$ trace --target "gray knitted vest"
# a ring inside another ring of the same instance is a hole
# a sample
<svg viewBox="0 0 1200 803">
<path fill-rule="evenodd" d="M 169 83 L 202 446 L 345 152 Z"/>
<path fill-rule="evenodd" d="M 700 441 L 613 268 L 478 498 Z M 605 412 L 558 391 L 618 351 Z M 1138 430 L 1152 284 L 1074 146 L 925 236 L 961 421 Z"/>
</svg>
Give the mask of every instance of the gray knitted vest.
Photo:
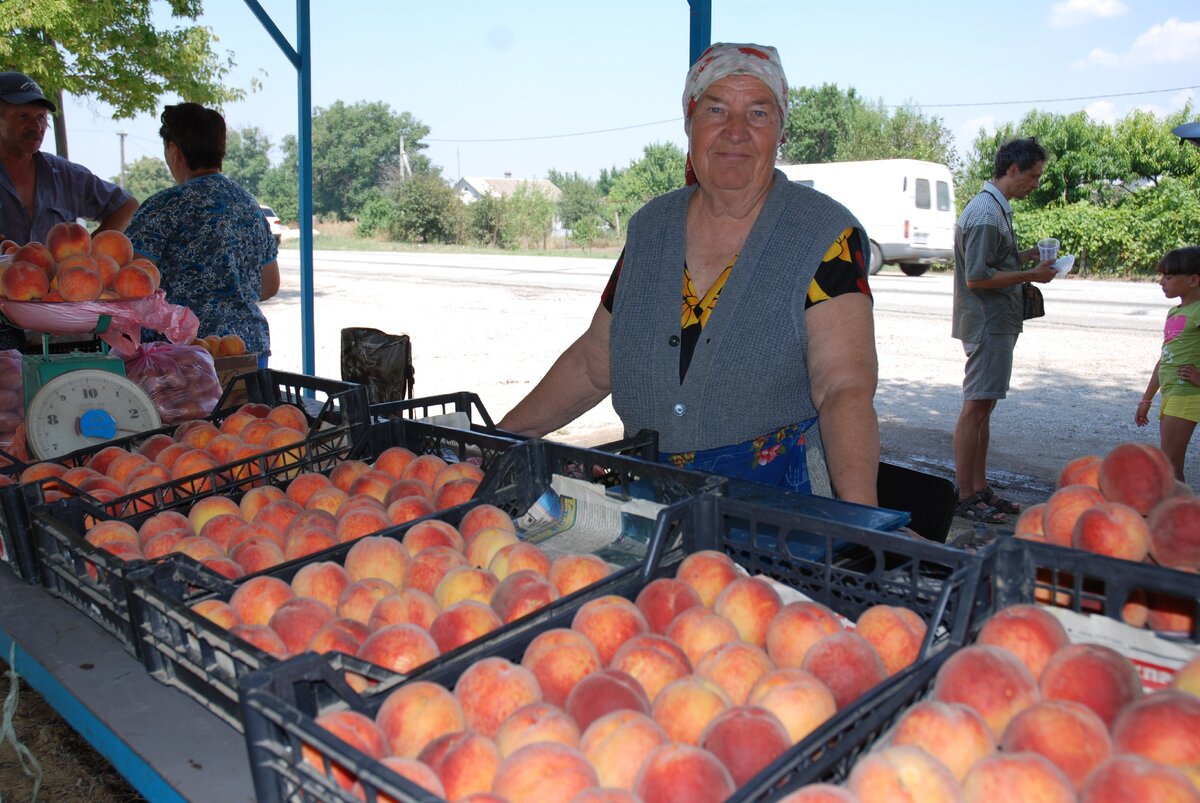
<svg viewBox="0 0 1200 803">
<path fill-rule="evenodd" d="M 645 428 L 658 431 L 663 452 L 678 452 L 713 448 L 739 443 L 816 415 L 808 382 L 805 296 L 825 253 L 845 228 L 860 225 L 843 206 L 815 190 L 789 181 L 782 172 L 776 170 L 774 184 L 748 236 L 697 345 L 683 384 L 679 383 L 679 343 L 687 204 L 695 187 L 684 188 L 652 200 L 630 219 L 622 270 L 615 297 L 610 334 L 610 367 L 613 406 L 629 433 Z M 813 426 L 808 435 L 809 448 L 820 454 L 819 431 Z"/>
</svg>

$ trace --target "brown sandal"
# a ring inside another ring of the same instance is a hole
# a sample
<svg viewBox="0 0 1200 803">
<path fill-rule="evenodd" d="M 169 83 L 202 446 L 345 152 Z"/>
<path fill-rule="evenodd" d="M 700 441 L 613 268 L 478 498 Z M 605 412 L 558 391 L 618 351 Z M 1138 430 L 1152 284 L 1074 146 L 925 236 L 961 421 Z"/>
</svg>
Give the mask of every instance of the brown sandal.
<svg viewBox="0 0 1200 803">
<path fill-rule="evenodd" d="M 982 492 L 980 492 L 959 501 L 955 509 L 955 515 L 977 522 L 988 524 L 1000 524 L 1006 521 L 1005 514 L 996 508 L 988 504 Z"/>
<path fill-rule="evenodd" d="M 1001 512 L 1007 514 L 1018 514 L 1022 511 L 1020 505 L 997 495 L 989 485 L 984 487 L 978 494 L 984 503 Z"/>
</svg>

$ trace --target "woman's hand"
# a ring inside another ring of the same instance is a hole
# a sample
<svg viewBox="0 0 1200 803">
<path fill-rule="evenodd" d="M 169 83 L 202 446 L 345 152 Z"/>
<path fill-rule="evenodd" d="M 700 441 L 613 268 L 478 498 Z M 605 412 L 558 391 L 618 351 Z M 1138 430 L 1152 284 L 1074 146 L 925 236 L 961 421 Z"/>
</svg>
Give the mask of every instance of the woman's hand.
<svg viewBox="0 0 1200 803">
<path fill-rule="evenodd" d="M 1178 370 L 1178 376 L 1182 379 L 1194 385 L 1200 385 L 1200 367 L 1193 365 L 1183 365 Z"/>
<path fill-rule="evenodd" d="M 1137 404 L 1135 411 L 1134 420 L 1136 426 L 1141 427 L 1146 426 L 1149 422 L 1149 414 L 1151 402 L 1146 400 L 1140 400 Z"/>
</svg>

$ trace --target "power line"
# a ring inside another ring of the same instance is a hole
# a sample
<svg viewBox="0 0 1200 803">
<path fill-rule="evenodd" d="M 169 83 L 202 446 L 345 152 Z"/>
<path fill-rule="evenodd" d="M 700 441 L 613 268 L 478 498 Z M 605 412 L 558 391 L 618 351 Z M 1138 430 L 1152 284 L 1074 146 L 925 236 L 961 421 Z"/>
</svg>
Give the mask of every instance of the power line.
<svg viewBox="0 0 1200 803">
<path fill-rule="evenodd" d="M 474 139 L 427 139 L 426 142 L 435 143 L 494 143 L 528 141 L 566 138 L 614 132 L 658 125 L 674 122 L 682 122 L 682 117 L 612 128 L 580 132 L 548 135 L 506 138 Z"/>
<path fill-rule="evenodd" d="M 1043 103 L 1050 103 L 1101 99 L 1174 92 L 1196 89 L 1200 89 L 1200 86 L 1186 86 L 1182 87 L 1121 93 L 1111 93 L 1100 95 L 1068 97 L 1064 98 L 1051 98 L 1028 100 L 978 102 L 960 103 L 925 104 L 913 104 L 885 105 L 886 108 L 902 108 L 909 105 L 915 105 L 921 108 L 941 108 L 1010 105 L 1021 105 Z"/>
</svg>

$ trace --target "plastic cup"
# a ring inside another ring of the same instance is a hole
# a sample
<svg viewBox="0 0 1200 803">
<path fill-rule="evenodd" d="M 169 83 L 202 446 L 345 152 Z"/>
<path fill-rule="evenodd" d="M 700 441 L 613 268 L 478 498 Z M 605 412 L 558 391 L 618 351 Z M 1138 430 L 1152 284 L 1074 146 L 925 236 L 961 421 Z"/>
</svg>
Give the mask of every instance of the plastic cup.
<svg viewBox="0 0 1200 803">
<path fill-rule="evenodd" d="M 1060 240 L 1053 238 L 1046 238 L 1038 241 L 1038 246 L 1041 260 L 1056 260 L 1060 246 Z"/>
</svg>

